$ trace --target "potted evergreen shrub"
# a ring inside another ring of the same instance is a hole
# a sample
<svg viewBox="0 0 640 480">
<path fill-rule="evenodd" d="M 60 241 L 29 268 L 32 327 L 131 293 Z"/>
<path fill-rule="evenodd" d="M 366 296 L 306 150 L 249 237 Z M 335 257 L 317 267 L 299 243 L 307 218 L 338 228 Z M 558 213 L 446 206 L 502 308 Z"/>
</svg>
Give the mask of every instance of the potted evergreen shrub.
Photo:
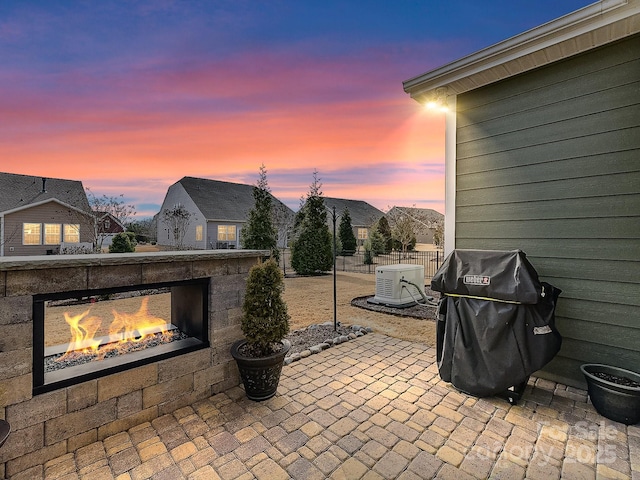
<svg viewBox="0 0 640 480">
<path fill-rule="evenodd" d="M 237 363 L 247 396 L 250 400 L 259 401 L 269 399 L 275 395 L 285 357 L 291 346 L 285 338 L 289 331 L 289 315 L 282 294 L 284 290 L 284 277 L 273 258 L 252 267 L 249 273 L 243 307 L 242 329 L 245 339 L 236 341 L 231 348 L 231 353 Z"/>
</svg>

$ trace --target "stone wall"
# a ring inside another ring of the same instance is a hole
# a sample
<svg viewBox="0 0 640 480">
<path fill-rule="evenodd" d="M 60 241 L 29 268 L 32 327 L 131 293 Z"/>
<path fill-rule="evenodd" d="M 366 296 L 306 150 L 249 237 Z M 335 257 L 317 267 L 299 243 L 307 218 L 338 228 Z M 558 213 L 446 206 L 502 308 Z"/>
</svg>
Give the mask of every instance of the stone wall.
<svg viewBox="0 0 640 480">
<path fill-rule="evenodd" d="M 11 424 L 12 432 L 4 446 L 0 448 L 0 476 L 9 476 L 145 422 L 240 383 L 236 365 L 229 352 L 231 344 L 241 337 L 241 308 L 248 270 L 267 252 L 232 250 L 165 253 L 18 257 L 0 259 L 0 418 L 4 418 Z M 209 337 L 210 347 L 39 395 L 32 395 L 33 342 L 32 295 L 178 281 L 210 277 L 209 306 Z"/>
</svg>

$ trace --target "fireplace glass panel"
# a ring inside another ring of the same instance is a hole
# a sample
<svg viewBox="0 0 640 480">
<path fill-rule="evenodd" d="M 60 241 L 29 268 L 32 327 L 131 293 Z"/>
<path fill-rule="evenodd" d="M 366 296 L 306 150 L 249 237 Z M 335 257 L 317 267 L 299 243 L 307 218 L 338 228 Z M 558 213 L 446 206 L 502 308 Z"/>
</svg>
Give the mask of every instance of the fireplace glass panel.
<svg viewBox="0 0 640 480">
<path fill-rule="evenodd" d="M 98 290 L 42 295 L 34 297 L 34 393 L 41 393 L 138 366 L 198 349 L 207 347 L 208 280 L 135 287 L 120 287 Z"/>
</svg>

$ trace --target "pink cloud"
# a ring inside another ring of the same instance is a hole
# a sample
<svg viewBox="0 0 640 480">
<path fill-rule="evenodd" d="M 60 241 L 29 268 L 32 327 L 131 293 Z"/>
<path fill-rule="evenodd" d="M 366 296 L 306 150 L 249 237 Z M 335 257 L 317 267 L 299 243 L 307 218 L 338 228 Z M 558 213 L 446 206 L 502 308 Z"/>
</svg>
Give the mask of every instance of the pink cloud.
<svg viewBox="0 0 640 480">
<path fill-rule="evenodd" d="M 149 58 L 133 64 L 73 67 L 35 80 L 51 90 L 30 86 L 27 72 L 4 72 L 0 78 L 0 85 L 25 85 L 0 101 L 0 116 L 11 126 L 0 129 L 0 157 L 12 159 L 12 167 L 23 173 L 81 179 L 97 193 L 123 194 L 139 203 L 160 203 L 168 186 L 186 175 L 252 183 L 261 163 L 274 173 L 297 172 L 283 185 L 272 184 L 274 193 L 282 192 L 292 206 L 307 191 L 313 169 L 329 173 L 334 182 L 325 184 L 326 195 L 364 199 L 382 209 L 395 204 L 411 204 L 440 195 L 442 189 L 428 182 L 443 182 L 439 175 L 419 171 L 419 164 L 443 161 L 443 117 L 426 116 L 402 91 L 392 55 L 385 55 L 382 66 L 367 59 L 333 58 L 329 59 L 307 58 L 298 52 L 256 51 L 228 59 L 166 63 L 160 58 Z M 361 179 L 342 181 L 356 167 L 362 167 Z M 417 167 L 409 173 L 402 173 L 405 166 Z M 370 175 L 379 169 L 382 175 Z"/>
</svg>

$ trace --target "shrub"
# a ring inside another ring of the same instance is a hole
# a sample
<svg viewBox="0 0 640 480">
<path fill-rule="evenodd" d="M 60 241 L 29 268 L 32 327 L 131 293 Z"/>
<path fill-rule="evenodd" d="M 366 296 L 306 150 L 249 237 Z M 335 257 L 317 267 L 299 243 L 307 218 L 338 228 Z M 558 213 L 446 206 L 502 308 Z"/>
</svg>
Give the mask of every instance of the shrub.
<svg viewBox="0 0 640 480">
<path fill-rule="evenodd" d="M 121 232 L 114 236 L 112 243 L 109 247 L 109 253 L 124 253 L 135 252 L 135 248 L 136 244 L 135 235 L 133 232 Z"/>
<path fill-rule="evenodd" d="M 245 297 L 243 305 L 243 315 L 241 327 L 249 346 L 260 356 L 266 356 L 274 352 L 274 345 L 284 339 L 289 331 L 289 315 L 282 294 L 284 290 L 284 277 L 275 260 L 271 259 L 252 267 L 247 281 Z"/>
</svg>

